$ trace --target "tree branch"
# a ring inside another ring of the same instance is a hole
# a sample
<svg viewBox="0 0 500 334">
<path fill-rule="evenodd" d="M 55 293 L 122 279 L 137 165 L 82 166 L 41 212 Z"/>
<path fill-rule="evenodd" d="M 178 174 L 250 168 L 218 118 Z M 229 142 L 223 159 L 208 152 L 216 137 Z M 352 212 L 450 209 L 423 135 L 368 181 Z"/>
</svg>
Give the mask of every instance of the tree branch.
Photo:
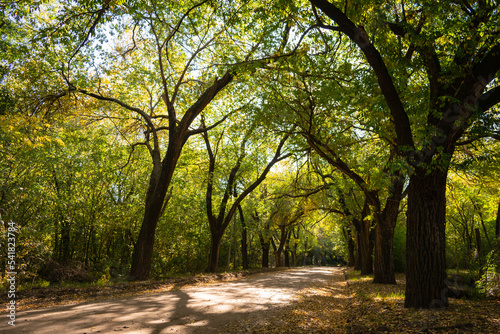
<svg viewBox="0 0 500 334">
<path fill-rule="evenodd" d="M 287 133 L 281 140 L 276 150 L 275 154 L 273 158 L 267 165 L 258 178 L 246 189 L 239 195 L 231 207 L 227 215 L 224 220 L 223 229 L 225 229 L 229 224 L 236 211 L 238 206 L 245 198 L 249 194 L 259 186 L 264 180 L 271 169 L 276 163 L 285 159 L 293 154 L 289 153 L 281 156 L 281 151 L 285 143 L 289 137 Z"/>
<path fill-rule="evenodd" d="M 93 93 L 87 91 L 82 89 L 75 89 L 75 91 L 94 98 L 98 100 L 106 101 L 115 103 L 126 109 L 137 113 L 142 116 L 145 121 L 153 134 L 154 146 L 154 150 L 159 150 L 159 145 L 155 126 L 152 122 L 150 116 L 146 114 L 143 110 L 129 105 L 117 99 L 100 95 Z"/>
<path fill-rule="evenodd" d="M 493 88 L 482 94 L 479 98 L 479 107 L 483 113 L 495 105 L 500 103 L 500 86 L 497 86 Z"/>
<path fill-rule="evenodd" d="M 381 91 L 390 110 L 391 115 L 394 120 L 398 146 L 406 146 L 410 148 L 414 148 L 414 144 L 409 119 L 392 79 L 384 62 L 378 50 L 372 45 L 366 32 L 363 27 L 357 26 L 337 7 L 326 0 L 309 0 L 313 5 L 319 8 L 328 16 L 337 23 L 339 30 L 345 34 L 354 42 L 355 42 L 364 54 L 370 65 L 376 74 Z"/>
</svg>

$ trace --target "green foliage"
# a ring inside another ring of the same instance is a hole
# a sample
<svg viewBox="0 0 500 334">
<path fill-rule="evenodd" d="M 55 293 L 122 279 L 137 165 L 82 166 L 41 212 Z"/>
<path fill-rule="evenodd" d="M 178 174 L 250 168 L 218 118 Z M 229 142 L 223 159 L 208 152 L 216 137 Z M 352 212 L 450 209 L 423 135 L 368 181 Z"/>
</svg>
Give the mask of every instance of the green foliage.
<svg viewBox="0 0 500 334">
<path fill-rule="evenodd" d="M 89 125 L 83 131 L 74 119 L 52 124 L 42 123 L 20 117 L 4 118 L 7 127 L 2 127 L 3 145 L 0 151 L 2 159 L 1 171 L 2 183 L 1 212 L 4 220 L 14 221 L 19 230 L 17 245 L 20 279 L 32 281 L 36 279 L 38 271 L 50 257 L 63 262 L 76 260 L 91 266 L 96 271 L 112 269 L 114 275 L 122 274 L 128 265 L 136 222 L 140 216 L 141 189 L 136 183 L 142 172 L 138 165 L 131 166 L 140 162 L 140 156 L 133 155 L 127 167 L 124 167 L 128 155 L 127 148 L 114 145 L 112 137 L 105 128 L 92 129 Z M 5 260 L 1 269 L 5 270 Z"/>
<path fill-rule="evenodd" d="M 164 153 L 171 139 L 166 133 L 168 112 L 161 95 L 168 90 L 179 121 L 204 90 L 229 68 L 236 75 L 234 85 L 227 87 L 202 111 L 208 127 L 225 118 L 224 123 L 208 132 L 211 143 L 217 143 L 217 159 L 213 177 L 215 209 L 219 205 L 227 184 L 227 177 L 238 158 L 242 157 L 235 186 L 239 192 L 254 181 L 274 152 L 278 138 L 291 131 L 286 150 L 294 153 L 294 160 L 275 165 L 267 180 L 241 204 L 247 225 L 250 265 L 260 266 L 261 240 L 278 244 L 282 227 L 291 233 L 284 250 L 296 253 L 298 263 L 344 263 L 348 256 L 344 230 L 352 226 L 353 218 L 360 218 L 363 196 L 358 184 L 336 171 L 306 143 L 308 134 L 329 145 L 331 158 L 341 160 L 366 182 L 367 189 L 378 192 L 383 206 L 389 194 L 392 177 L 400 172 L 406 179 L 414 170 L 396 153 L 394 120 L 389 111 L 376 77 L 359 50 L 347 39 L 337 33 L 310 27 L 317 23 L 308 1 L 209 1 L 197 7 L 197 1 L 113 1 L 106 8 L 98 1 L 29 1 L 4 4 L 0 16 L 0 213 L 4 221 L 14 221 L 19 229 L 18 240 L 19 272 L 23 281 L 37 280 L 38 270 L 52 258 L 63 264 L 75 260 L 91 268 L 99 285 L 126 274 L 144 210 L 144 196 L 152 165 L 145 140 L 150 137 L 150 125 L 133 110 L 90 98 L 70 89 L 77 88 L 112 98 L 144 111 L 158 129 L 158 150 Z M 471 50 L 480 50 L 497 42 L 498 14 L 475 23 L 462 7 L 452 2 L 404 2 L 405 9 L 379 1 L 354 1 L 346 3 L 345 11 L 355 23 L 363 26 L 381 53 L 409 117 L 417 149 L 429 148 L 438 129 L 428 124 L 428 118 L 440 115 L 440 108 L 457 98 L 446 95 L 431 101 L 424 50 L 429 45 L 434 46 L 443 71 L 439 86 L 448 87 L 469 68 L 452 63 Z M 498 107 L 483 113 L 476 111 L 464 139 L 472 143 L 457 146 L 449 179 L 447 217 L 448 266 L 458 269 L 479 270 L 484 263 L 486 275 L 498 269 L 498 254 L 491 245 L 498 198 L 498 143 L 491 138 L 498 134 Z M 206 147 L 200 135 L 188 139 L 173 179 L 171 197 L 157 228 L 152 273 L 158 277 L 205 270 L 211 237 L 206 217 L 205 187 L 208 179 Z M 221 243 L 221 267 L 236 268 L 241 267 L 240 242 L 242 225 L 236 216 Z M 406 217 L 401 213 L 394 234 L 395 270 L 405 271 Z M 429 167 L 447 167 L 447 156 L 439 147 Z M 474 228 L 480 228 L 482 251 L 475 257 Z M 401 37 L 392 31 L 389 21 L 407 29 Z M 335 24 L 318 10 L 319 18 L 326 24 Z M 497 278 L 486 276 L 485 289 Z M 201 125 L 197 119 L 192 122 L 192 131 Z M 243 156 L 240 143 L 248 138 Z M 5 239 L 2 234 L 0 251 L 4 253 Z M 412 28 L 422 20 L 419 34 Z M 471 9 L 480 10 L 480 3 L 473 3 Z M 5 260 L 0 260 L 1 268 L 5 273 Z"/>
<path fill-rule="evenodd" d="M 486 263 L 483 269 L 483 274 L 477 284 L 478 289 L 487 296 L 500 297 L 500 242 L 497 240 L 494 248 L 490 251 L 486 257 Z"/>
</svg>

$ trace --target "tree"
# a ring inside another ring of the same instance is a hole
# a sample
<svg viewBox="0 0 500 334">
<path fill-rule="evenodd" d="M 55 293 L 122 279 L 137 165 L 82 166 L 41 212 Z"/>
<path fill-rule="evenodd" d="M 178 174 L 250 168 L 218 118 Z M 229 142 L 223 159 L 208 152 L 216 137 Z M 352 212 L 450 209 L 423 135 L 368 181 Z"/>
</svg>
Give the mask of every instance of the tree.
<svg viewBox="0 0 500 334">
<path fill-rule="evenodd" d="M 254 23 L 270 14 L 273 9 L 252 2 L 232 3 L 214 3 L 206 0 L 197 2 L 135 2 L 119 5 L 107 0 L 101 5 L 84 1 L 67 4 L 43 23 L 35 12 L 30 18 L 39 23 L 32 44 L 39 58 L 43 59 L 60 74 L 59 88 L 39 99 L 42 104 L 49 105 L 65 97 L 94 99 L 101 102 L 99 118 L 121 120 L 121 127 L 130 129 L 126 139 L 134 147 L 143 146 L 149 152 L 152 164 L 145 201 L 144 216 L 133 254 L 130 275 L 131 279 L 143 279 L 149 277 L 156 227 L 170 197 L 169 189 L 176 166 L 184 145 L 190 137 L 212 128 L 221 123 L 224 117 L 205 129 L 191 127 L 197 117 L 233 80 L 238 68 L 241 74 L 246 71 L 243 66 L 255 55 L 265 58 L 276 49 L 275 30 Z M 271 14 L 277 19 L 272 23 L 278 26 L 284 21 L 275 11 Z M 40 40 L 50 46 L 41 53 Z M 107 41 L 109 35 L 117 35 L 112 44 Z M 235 32 L 241 30 L 249 31 L 241 36 Z M 252 15 L 254 10 L 261 14 Z M 41 11 L 48 11 L 44 6 Z"/>
<path fill-rule="evenodd" d="M 206 201 L 207 215 L 210 228 L 211 238 L 211 244 L 208 269 L 209 272 L 216 272 L 218 268 L 218 264 L 221 241 L 225 231 L 229 225 L 240 206 L 241 202 L 254 190 L 262 183 L 273 166 L 277 163 L 289 157 L 292 154 L 282 154 L 283 147 L 289 136 L 285 135 L 278 144 L 274 155 L 267 165 L 254 181 L 242 189 L 240 194 L 236 196 L 237 180 L 242 164 L 248 153 L 246 149 L 247 144 L 256 125 L 252 125 L 242 139 L 236 163 L 231 169 L 225 182 L 225 187 L 219 207 L 218 214 L 214 214 L 213 196 L 215 179 L 216 165 L 216 161 L 219 147 L 223 138 L 224 137 L 220 136 L 216 145 L 216 151 L 213 150 L 207 132 L 202 133 L 206 145 L 209 158 L 208 181 L 207 180 Z M 230 206 L 229 201 L 234 193 L 235 201 Z"/>
<path fill-rule="evenodd" d="M 337 6 L 325 0 L 311 0 L 311 4 L 320 10 L 337 25 L 327 27 L 346 35 L 364 56 L 377 79 L 379 88 L 385 100 L 394 125 L 397 153 L 406 158 L 413 170 L 408 191 L 407 232 L 407 278 L 405 307 L 435 307 L 449 304 L 445 295 L 445 229 L 446 181 L 447 173 L 457 142 L 473 121 L 500 102 L 500 88 L 494 82 L 500 67 L 500 44 L 497 37 L 497 12 L 494 5 L 481 1 L 471 4 L 449 2 L 436 5 L 430 2 L 414 3 L 402 3 L 400 7 L 386 7 L 383 12 L 374 11 L 371 3 L 367 3 L 362 11 L 358 2 L 356 12 L 344 12 Z M 386 65 L 388 61 L 426 75 L 428 92 L 426 99 L 427 107 L 419 105 L 419 109 L 425 108 L 427 117 L 421 119 L 426 126 L 418 130 L 411 126 L 411 108 L 405 106 L 402 91 L 397 89 L 397 77 L 389 71 Z M 360 12 L 374 14 L 369 16 L 367 29 L 355 20 L 361 20 L 355 15 Z M 398 50 L 390 54 L 382 55 L 390 50 Z M 373 36 L 377 39 L 368 37 L 371 28 Z M 319 25 L 325 26 L 317 15 Z M 418 139 L 420 148 L 415 144 Z"/>
</svg>

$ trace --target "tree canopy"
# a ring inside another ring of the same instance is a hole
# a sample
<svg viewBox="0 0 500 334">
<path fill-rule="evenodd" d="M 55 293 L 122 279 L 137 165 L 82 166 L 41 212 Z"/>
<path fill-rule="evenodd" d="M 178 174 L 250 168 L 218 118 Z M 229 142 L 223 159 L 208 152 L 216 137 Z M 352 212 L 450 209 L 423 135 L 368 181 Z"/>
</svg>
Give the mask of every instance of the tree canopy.
<svg viewBox="0 0 500 334">
<path fill-rule="evenodd" d="M 254 1 L 80 1 L 47 0 L 3 3 L 0 19 L 0 179 L 0 211 L 5 231 L 10 220 L 17 225 L 24 281 L 75 279 L 50 273 L 50 265 L 87 268 L 86 280 L 162 277 L 171 273 L 212 271 L 275 265 L 334 264 L 354 266 L 365 274 L 374 273 L 375 283 L 394 284 L 396 271 L 406 271 L 405 307 L 427 308 L 448 306 L 446 268 L 474 269 L 479 282 L 492 270 L 498 277 L 500 214 L 498 159 L 500 84 L 500 18 L 497 1 Z M 3 259 L 0 263 L 4 278 L 7 264 Z"/>
</svg>

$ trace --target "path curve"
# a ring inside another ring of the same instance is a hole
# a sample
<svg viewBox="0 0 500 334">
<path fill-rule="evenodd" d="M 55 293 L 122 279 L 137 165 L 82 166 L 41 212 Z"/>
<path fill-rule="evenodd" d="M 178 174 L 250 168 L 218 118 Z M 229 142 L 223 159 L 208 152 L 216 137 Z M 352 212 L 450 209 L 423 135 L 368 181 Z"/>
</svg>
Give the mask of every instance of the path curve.
<svg viewBox="0 0 500 334">
<path fill-rule="evenodd" d="M 63 334 L 118 333 L 150 334 L 179 333 L 218 333 L 220 329 L 232 322 L 253 321 L 264 318 L 275 310 L 292 302 L 297 296 L 299 291 L 306 288 L 325 284 L 335 276 L 344 276 L 342 269 L 337 267 L 306 267 L 278 272 L 263 273 L 233 281 L 201 286 L 190 286 L 177 290 L 96 302 L 88 302 L 74 305 L 20 312 L 16 318 L 16 326 L 9 329 L 2 328 L 5 323 L 0 324 L 0 332 L 11 333 Z"/>
</svg>

